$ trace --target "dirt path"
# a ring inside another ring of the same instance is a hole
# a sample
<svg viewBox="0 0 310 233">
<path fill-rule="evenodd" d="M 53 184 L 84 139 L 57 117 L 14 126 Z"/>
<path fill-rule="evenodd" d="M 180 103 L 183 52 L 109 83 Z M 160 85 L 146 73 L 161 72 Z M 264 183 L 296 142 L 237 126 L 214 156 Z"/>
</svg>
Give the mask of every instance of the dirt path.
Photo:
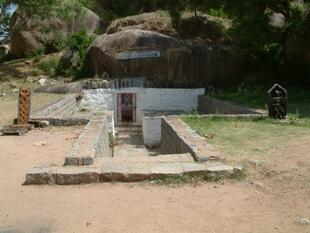
<svg viewBox="0 0 310 233">
<path fill-rule="evenodd" d="M 62 164 L 64 155 L 82 128 L 53 128 L 40 131 L 32 131 L 24 137 L 0 137 L 0 233 L 13 233 L 78 232 L 104 233 L 123 232 L 145 233 L 149 232 L 172 233 L 177 232 L 236 233 L 310 233 L 310 225 L 302 225 L 295 222 L 301 217 L 310 218 L 310 136 L 297 139 L 289 143 L 282 151 L 268 152 L 272 155 L 269 160 L 264 160 L 264 164 L 250 169 L 248 178 L 240 182 L 236 181 L 232 182 L 226 181 L 222 184 L 215 183 L 191 184 L 173 187 L 152 185 L 148 183 L 87 185 L 83 186 L 22 186 L 26 171 L 35 165 L 45 163 Z M 45 146 L 34 146 L 34 142 L 46 142 Z"/>
</svg>

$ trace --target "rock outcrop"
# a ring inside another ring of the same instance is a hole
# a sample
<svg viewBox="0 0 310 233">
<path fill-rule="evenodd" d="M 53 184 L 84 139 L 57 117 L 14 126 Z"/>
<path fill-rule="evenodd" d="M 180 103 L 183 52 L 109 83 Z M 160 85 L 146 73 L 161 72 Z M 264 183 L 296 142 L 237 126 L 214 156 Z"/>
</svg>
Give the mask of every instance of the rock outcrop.
<svg viewBox="0 0 310 233">
<path fill-rule="evenodd" d="M 221 45 L 214 43 L 197 42 L 178 39 L 156 32 L 148 31 L 137 29 L 130 29 L 111 34 L 105 34 L 97 37 L 87 52 L 86 67 L 91 75 L 100 75 L 106 71 L 114 78 L 125 77 L 144 77 L 154 85 L 163 87 L 168 85 L 176 87 L 180 87 L 186 85 L 227 85 L 239 80 L 241 76 L 240 73 L 243 60 L 243 55 L 241 50 L 235 47 L 227 45 Z"/>
<path fill-rule="evenodd" d="M 206 41 L 213 41 L 224 42 L 229 41 L 229 38 L 223 33 L 223 29 L 228 29 L 231 25 L 229 20 L 223 18 L 211 16 L 206 14 L 199 14 L 199 24 L 193 13 L 186 13 L 182 14 L 178 28 L 173 27 L 171 18 L 167 12 L 163 11 L 155 11 L 157 12 L 145 13 L 141 14 L 122 18 L 116 20 L 111 23 L 107 29 L 106 33 L 111 34 L 125 30 L 134 29 L 138 29 L 158 32 L 167 35 L 174 37 L 178 37 L 184 39 L 196 39 Z"/>
<path fill-rule="evenodd" d="M 53 51 L 52 43 L 57 36 L 64 37 L 80 30 L 85 29 L 87 33 L 91 34 L 95 32 L 100 25 L 100 18 L 93 12 L 85 8 L 85 15 L 82 16 L 69 22 L 64 21 L 60 19 L 56 18 L 51 19 L 42 21 L 34 17 L 34 16 L 25 20 L 17 13 L 12 16 L 11 25 L 12 30 L 11 41 L 11 52 L 14 56 L 19 57 L 23 57 L 28 52 L 44 48 L 48 52 Z"/>
</svg>

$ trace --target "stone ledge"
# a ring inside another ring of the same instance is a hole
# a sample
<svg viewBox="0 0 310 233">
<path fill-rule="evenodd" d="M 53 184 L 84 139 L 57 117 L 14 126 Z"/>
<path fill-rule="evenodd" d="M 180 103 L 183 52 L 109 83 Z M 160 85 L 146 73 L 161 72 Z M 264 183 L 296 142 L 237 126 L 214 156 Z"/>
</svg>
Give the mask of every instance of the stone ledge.
<svg viewBox="0 0 310 233">
<path fill-rule="evenodd" d="M 93 168 L 78 168 L 80 169 L 70 167 L 68 168 L 60 167 L 53 171 L 52 175 L 54 178 L 55 184 L 60 185 L 71 185 L 84 184 L 97 183 L 99 180 L 99 172 L 97 169 Z"/>
<path fill-rule="evenodd" d="M 199 162 L 214 161 L 221 161 L 225 158 L 220 154 L 221 153 L 209 144 L 199 135 L 185 123 L 177 116 L 166 116 L 162 118 L 162 139 L 161 146 L 164 153 L 190 153 L 195 161 Z"/>
<path fill-rule="evenodd" d="M 99 170 L 94 168 L 84 167 L 46 167 L 40 168 L 38 167 L 31 170 L 26 176 L 26 180 L 23 185 L 51 185 L 55 184 L 60 185 L 71 185 L 84 184 L 97 183 L 99 180 Z"/>
<path fill-rule="evenodd" d="M 65 157 L 65 161 L 64 166 L 88 166 L 93 164 L 94 162 L 94 158 L 92 157 L 75 157 L 71 156 L 69 157 Z"/>
<path fill-rule="evenodd" d="M 73 117 L 65 118 L 52 118 L 48 117 L 44 118 L 38 118 L 32 117 L 31 120 L 47 121 L 51 124 L 49 125 L 58 126 L 68 126 L 85 125 L 89 123 L 90 118 L 87 117 L 83 118 L 77 118 Z"/>
<path fill-rule="evenodd" d="M 107 118 L 104 116 L 93 116 L 77 140 L 73 145 L 68 153 L 65 157 L 65 161 L 64 166 L 86 166 L 94 164 L 94 159 L 98 157 L 103 157 L 110 154 L 108 154 L 110 150 L 109 147 L 107 123 Z"/>
<path fill-rule="evenodd" d="M 183 176 L 199 176 L 207 178 L 211 177 L 215 179 L 222 178 L 230 178 L 240 174 L 244 171 L 243 165 L 230 166 L 232 165 L 225 165 L 221 163 L 207 163 L 185 162 L 183 163 L 154 163 L 118 164 L 116 163 L 104 164 L 102 168 L 88 167 L 37 167 L 31 170 L 26 176 L 26 180 L 24 185 L 71 185 L 86 184 L 104 182 L 137 182 L 147 180 L 151 180 L 171 178 L 175 178 Z"/>
</svg>

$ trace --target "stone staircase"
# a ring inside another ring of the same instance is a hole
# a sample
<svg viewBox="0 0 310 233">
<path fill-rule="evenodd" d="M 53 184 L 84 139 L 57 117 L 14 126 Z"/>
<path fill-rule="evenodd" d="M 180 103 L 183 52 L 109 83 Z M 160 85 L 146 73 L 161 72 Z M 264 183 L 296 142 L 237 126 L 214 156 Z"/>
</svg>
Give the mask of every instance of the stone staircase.
<svg viewBox="0 0 310 233">
<path fill-rule="evenodd" d="M 130 133 L 131 134 L 142 134 L 142 126 L 130 126 L 126 127 L 116 127 L 116 129 L 115 129 L 117 133 L 122 134 Z"/>
</svg>

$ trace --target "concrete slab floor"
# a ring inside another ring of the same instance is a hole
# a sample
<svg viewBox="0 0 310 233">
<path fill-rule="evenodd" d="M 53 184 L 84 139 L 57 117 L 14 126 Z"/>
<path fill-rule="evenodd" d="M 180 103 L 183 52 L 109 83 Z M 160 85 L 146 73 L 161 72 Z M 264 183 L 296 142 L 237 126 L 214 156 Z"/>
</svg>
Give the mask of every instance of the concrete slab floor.
<svg viewBox="0 0 310 233">
<path fill-rule="evenodd" d="M 114 152 L 114 159 L 127 157 L 130 158 L 136 157 L 139 158 L 149 156 L 156 156 L 160 154 L 160 150 L 159 148 L 151 150 L 147 149 L 144 144 L 142 133 L 132 132 L 133 133 L 127 132 L 120 132 L 118 136 L 118 143 L 115 147 Z"/>
</svg>

